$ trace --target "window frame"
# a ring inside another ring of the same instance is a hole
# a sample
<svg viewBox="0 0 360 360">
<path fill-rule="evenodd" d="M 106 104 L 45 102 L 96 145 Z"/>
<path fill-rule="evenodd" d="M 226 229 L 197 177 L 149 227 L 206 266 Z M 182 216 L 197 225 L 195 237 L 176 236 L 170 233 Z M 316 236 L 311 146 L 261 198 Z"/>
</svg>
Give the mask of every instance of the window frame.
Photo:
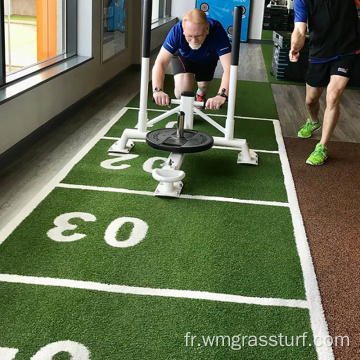
<svg viewBox="0 0 360 360">
<path fill-rule="evenodd" d="M 158 0 L 159 4 L 158 9 L 159 7 L 158 16 L 156 19 L 152 19 L 152 24 L 156 23 L 164 19 L 171 17 L 171 0 Z"/>
<path fill-rule="evenodd" d="M 5 87 L 17 81 L 19 81 L 55 65 L 65 61 L 77 55 L 77 0 L 62 0 L 65 8 L 63 21 L 65 22 L 65 53 L 53 57 L 25 67 L 10 74 L 6 74 L 5 31 L 5 0 L 0 0 L 0 19 L 1 23 L 0 28 L 0 88 Z"/>
<path fill-rule="evenodd" d="M 0 0 L 0 22 L 1 20 L 0 29 L 0 87 L 5 83 L 6 75 L 5 51 L 5 22 L 4 24 L 5 18 L 5 7 L 4 0 Z"/>
</svg>

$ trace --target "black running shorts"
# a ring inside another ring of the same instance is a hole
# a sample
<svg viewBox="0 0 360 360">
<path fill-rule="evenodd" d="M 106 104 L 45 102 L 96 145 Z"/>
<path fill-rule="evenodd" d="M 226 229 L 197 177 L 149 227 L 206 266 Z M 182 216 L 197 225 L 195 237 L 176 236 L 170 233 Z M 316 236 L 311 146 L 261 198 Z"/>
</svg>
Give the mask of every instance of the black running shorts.
<svg viewBox="0 0 360 360">
<path fill-rule="evenodd" d="M 171 64 L 172 64 L 173 76 L 181 73 L 193 73 L 197 82 L 206 81 L 211 81 L 213 78 L 215 70 L 217 66 L 218 61 L 210 63 L 196 63 L 188 60 L 181 56 L 180 52 L 176 52 L 173 56 Z"/>
<path fill-rule="evenodd" d="M 310 63 L 307 71 L 306 80 L 307 84 L 313 87 L 325 87 L 329 84 L 331 75 L 337 75 L 350 78 L 352 70 L 354 67 L 357 55 L 346 55 L 338 59 L 332 60 L 328 62 L 322 63 Z"/>
</svg>

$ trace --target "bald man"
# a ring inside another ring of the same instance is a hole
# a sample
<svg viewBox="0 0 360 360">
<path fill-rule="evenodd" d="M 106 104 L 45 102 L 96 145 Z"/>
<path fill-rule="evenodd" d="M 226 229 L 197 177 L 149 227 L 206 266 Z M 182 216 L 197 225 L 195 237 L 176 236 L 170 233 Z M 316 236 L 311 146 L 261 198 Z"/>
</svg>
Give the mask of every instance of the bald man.
<svg viewBox="0 0 360 360">
<path fill-rule="evenodd" d="M 163 91 L 165 72 L 171 61 L 173 70 L 175 86 L 174 91 L 176 98 L 180 98 L 183 91 L 193 91 L 194 84 L 195 80 L 197 84 L 196 101 L 205 103 L 205 109 L 218 110 L 226 102 L 228 95 L 231 58 L 231 47 L 228 36 L 219 21 L 207 17 L 203 11 L 196 9 L 192 9 L 186 13 L 181 21 L 174 25 L 167 36 L 157 57 L 152 72 L 153 96 L 155 103 L 162 106 L 169 106 L 170 98 L 168 94 Z M 223 69 L 223 73 L 218 93 L 215 97 L 206 99 L 206 94 L 211 84 L 219 58 Z"/>
</svg>

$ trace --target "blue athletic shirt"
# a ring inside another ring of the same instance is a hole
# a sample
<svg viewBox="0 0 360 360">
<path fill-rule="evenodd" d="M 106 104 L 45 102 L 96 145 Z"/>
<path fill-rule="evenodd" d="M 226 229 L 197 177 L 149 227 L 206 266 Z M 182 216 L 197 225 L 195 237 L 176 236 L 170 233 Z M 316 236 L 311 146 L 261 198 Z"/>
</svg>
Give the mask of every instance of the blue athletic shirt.
<svg viewBox="0 0 360 360">
<path fill-rule="evenodd" d="M 306 5 L 304 0 L 295 0 L 294 4 L 295 22 L 302 22 L 307 23 L 308 15 L 308 10 L 307 5 Z"/>
<path fill-rule="evenodd" d="M 175 24 L 168 34 L 162 46 L 173 55 L 177 50 L 184 58 L 197 63 L 209 63 L 217 61 L 220 56 L 231 52 L 231 45 L 225 30 L 219 21 L 209 18 L 207 18 L 209 25 L 209 33 L 206 37 L 204 42 L 198 50 L 191 49 L 183 34 L 182 21 Z"/>
</svg>

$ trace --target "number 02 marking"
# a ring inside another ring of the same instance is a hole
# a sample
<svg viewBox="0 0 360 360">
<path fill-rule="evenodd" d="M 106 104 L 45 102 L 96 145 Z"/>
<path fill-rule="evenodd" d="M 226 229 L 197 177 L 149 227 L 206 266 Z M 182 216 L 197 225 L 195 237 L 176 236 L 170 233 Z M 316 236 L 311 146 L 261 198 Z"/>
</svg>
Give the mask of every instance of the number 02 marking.
<svg viewBox="0 0 360 360">
<path fill-rule="evenodd" d="M 62 352 L 68 353 L 71 357 L 72 360 L 90 360 L 90 352 L 87 347 L 80 343 L 68 340 L 60 341 L 48 344 L 41 348 L 30 360 L 53 360 L 54 356 Z M 0 347 L 0 360 L 15 360 L 16 356 L 20 349 L 11 348 Z"/>
</svg>

